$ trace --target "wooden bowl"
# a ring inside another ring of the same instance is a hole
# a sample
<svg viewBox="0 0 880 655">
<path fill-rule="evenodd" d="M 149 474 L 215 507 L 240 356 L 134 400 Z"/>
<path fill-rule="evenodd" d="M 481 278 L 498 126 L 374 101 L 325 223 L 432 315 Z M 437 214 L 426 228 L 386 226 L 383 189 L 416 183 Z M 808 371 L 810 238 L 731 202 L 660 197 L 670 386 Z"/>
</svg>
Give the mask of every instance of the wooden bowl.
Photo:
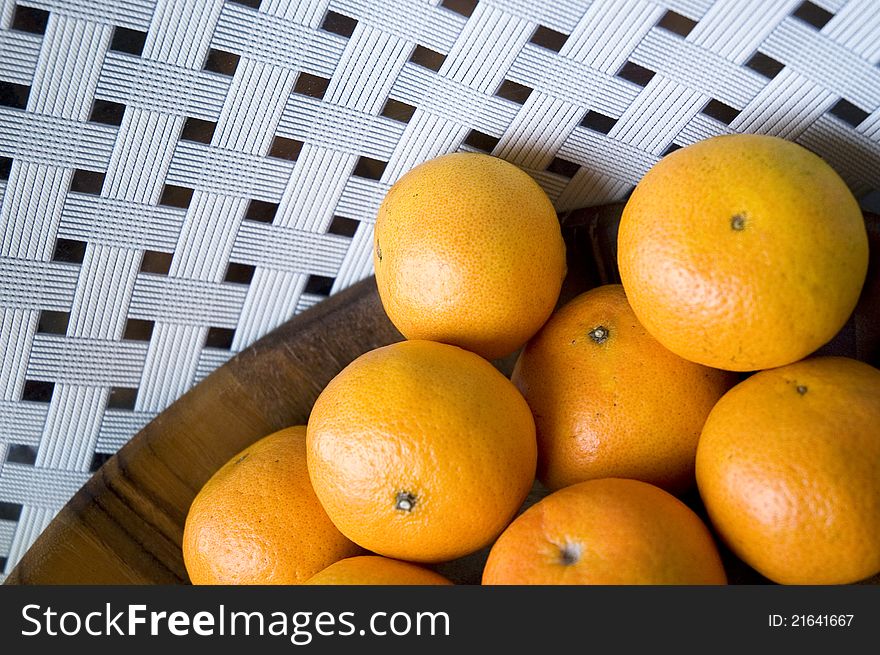
<svg viewBox="0 0 880 655">
<path fill-rule="evenodd" d="M 190 502 L 207 479 L 234 454 L 261 437 L 286 426 L 305 423 L 315 398 L 331 378 L 354 358 L 371 349 L 403 339 L 384 314 L 373 278 L 363 281 L 295 317 L 232 358 L 161 413 L 101 467 L 58 514 L 9 575 L 5 584 L 108 584 L 189 583 L 181 553 L 182 531 Z M 622 204 L 575 211 L 561 218 L 568 248 L 569 273 L 559 303 L 595 285 L 618 281 L 616 265 L 616 233 Z M 865 217 L 871 236 L 872 267 L 859 306 L 847 326 L 822 352 L 849 355 L 880 366 L 880 219 L 870 215 Z M 479 583 L 486 550 L 436 568 L 458 583 Z M 723 555 L 731 582 L 752 583 L 767 581 L 725 551 Z M 699 513 L 703 511 L 695 491 L 684 499 Z M 494 363 L 506 373 L 511 369 L 514 356 Z M 546 493 L 536 484 L 526 506 Z M 880 575 L 869 582 L 880 583 Z"/>
</svg>

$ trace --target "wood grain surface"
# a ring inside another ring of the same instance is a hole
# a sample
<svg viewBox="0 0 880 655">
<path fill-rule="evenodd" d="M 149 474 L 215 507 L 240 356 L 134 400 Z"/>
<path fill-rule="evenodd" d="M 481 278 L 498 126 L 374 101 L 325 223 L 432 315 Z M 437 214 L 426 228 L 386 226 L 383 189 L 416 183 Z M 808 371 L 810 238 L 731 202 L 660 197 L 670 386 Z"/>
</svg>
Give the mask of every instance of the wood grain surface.
<svg viewBox="0 0 880 655">
<path fill-rule="evenodd" d="M 363 352 L 402 339 L 383 312 L 372 277 L 357 284 L 286 322 L 223 365 L 165 410 L 108 460 L 58 514 L 7 578 L 6 584 L 171 584 L 188 582 L 180 547 L 186 513 L 195 494 L 214 471 L 245 446 L 277 429 L 306 422 L 312 403 L 331 377 Z M 617 281 L 616 236 L 621 204 L 599 208 L 580 210 L 563 217 L 563 229 L 568 247 L 569 274 L 560 297 L 560 303 L 597 284 Z M 872 269 L 859 308 L 841 335 L 824 350 L 880 364 L 880 274 L 876 253 L 880 252 L 880 220 L 869 216 L 867 221 L 871 235 Z M 478 583 L 486 550 L 436 568 L 459 583 Z M 766 581 L 727 553 L 723 553 L 732 582 L 751 583 Z M 515 356 L 494 363 L 508 373 Z M 537 484 L 527 505 L 545 494 Z M 699 499 L 695 493 L 686 499 L 699 512 Z"/>
</svg>

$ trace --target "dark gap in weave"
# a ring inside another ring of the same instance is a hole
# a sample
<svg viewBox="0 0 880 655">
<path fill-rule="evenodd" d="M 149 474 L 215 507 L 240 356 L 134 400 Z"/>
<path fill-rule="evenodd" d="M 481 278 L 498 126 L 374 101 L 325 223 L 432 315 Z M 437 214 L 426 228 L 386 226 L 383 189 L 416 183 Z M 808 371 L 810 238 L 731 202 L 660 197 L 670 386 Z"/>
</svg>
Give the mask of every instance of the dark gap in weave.
<svg viewBox="0 0 880 655">
<path fill-rule="evenodd" d="M 387 165 L 387 162 L 363 156 L 358 159 L 352 174 L 355 176 L 368 179 L 379 180 L 382 176 Z"/>
<path fill-rule="evenodd" d="M 504 79 L 494 94 L 494 95 L 511 101 L 521 105 L 525 104 L 533 89 L 529 87 L 510 80 Z"/>
<path fill-rule="evenodd" d="M 386 102 L 380 115 L 405 124 L 410 121 L 415 111 L 415 107 L 406 103 L 389 98 Z"/>
<path fill-rule="evenodd" d="M 12 22 L 11 28 L 20 31 L 40 35 L 45 34 L 49 16 L 49 12 L 45 10 L 36 8 L 17 5 L 15 11 Z"/>
<path fill-rule="evenodd" d="M 470 17 L 478 4 L 477 0 L 442 0 L 441 6 L 453 12 L 465 17 Z"/>
<path fill-rule="evenodd" d="M 697 25 L 697 21 L 689 18 L 669 9 L 661 18 L 657 25 L 659 27 L 683 37 L 686 37 L 693 29 Z"/>
<path fill-rule="evenodd" d="M 580 166 L 573 162 L 557 157 L 555 157 L 547 168 L 547 171 L 561 175 L 565 177 L 572 178 L 580 170 Z"/>
<path fill-rule="evenodd" d="M 559 52 L 567 40 L 569 35 L 565 34 L 544 26 L 539 25 L 535 30 L 530 40 L 531 43 L 555 52 Z"/>
<path fill-rule="evenodd" d="M 331 10 L 328 10 L 320 27 L 322 30 L 342 36 L 346 38 L 350 38 L 359 22 L 355 19 Z"/>
<path fill-rule="evenodd" d="M 163 189 L 163 192 L 158 205 L 184 209 L 188 208 L 192 199 L 194 190 L 191 188 L 166 184 Z"/>
<path fill-rule="evenodd" d="M 327 233 L 350 238 L 354 236 L 360 224 L 358 220 L 336 215 L 333 219 L 327 231 Z"/>
<path fill-rule="evenodd" d="M 5 501 L 0 501 L 0 520 L 12 521 L 14 522 L 19 520 L 22 509 L 22 505 L 21 504 Z"/>
<path fill-rule="evenodd" d="M 489 153 L 492 152 L 497 145 L 500 139 L 472 128 L 464 142 L 466 144 L 478 150 Z"/>
<path fill-rule="evenodd" d="M 35 465 L 37 454 L 37 448 L 28 445 L 16 444 L 10 444 L 7 449 L 6 462 L 28 465 Z"/>
<path fill-rule="evenodd" d="M 223 281 L 236 284 L 249 285 L 253 278 L 256 268 L 254 265 L 231 262 L 228 265 Z"/>
<path fill-rule="evenodd" d="M 159 251 L 146 250 L 143 254 L 140 268 L 140 272 L 150 273 L 160 275 L 167 275 L 170 269 L 173 258 L 173 254 Z"/>
<path fill-rule="evenodd" d="M 70 312 L 47 310 L 42 310 L 39 316 L 37 330 L 37 334 L 46 334 L 65 335 L 69 324 Z"/>
<path fill-rule="evenodd" d="M 119 26 L 115 26 L 109 50 L 113 51 L 138 56 L 142 54 L 146 39 L 147 33 Z"/>
<path fill-rule="evenodd" d="M 116 126 L 121 125 L 124 115 L 126 107 L 122 104 L 106 100 L 96 99 L 93 104 L 91 112 L 88 121 L 92 122 Z"/>
<path fill-rule="evenodd" d="M 834 14 L 808 0 L 805 0 L 792 14 L 792 16 L 810 25 L 818 30 L 820 30 L 833 18 Z"/>
<path fill-rule="evenodd" d="M 53 262 L 61 262 L 77 264 L 81 264 L 84 260 L 87 244 L 83 241 L 70 239 L 58 238 L 56 240 L 55 247 L 52 258 Z"/>
<path fill-rule="evenodd" d="M 681 149 L 682 147 L 680 144 L 672 143 L 661 153 L 661 157 L 670 154 L 675 151 Z"/>
<path fill-rule="evenodd" d="M 294 87 L 293 92 L 299 94 L 318 99 L 323 99 L 329 85 L 330 81 L 329 79 L 303 72 L 300 72 L 298 76 Z"/>
<path fill-rule="evenodd" d="M 769 79 L 775 78 L 781 72 L 785 65 L 773 58 L 757 50 L 754 54 L 744 65 L 754 71 Z"/>
<path fill-rule="evenodd" d="M 239 55 L 216 49 L 210 48 L 202 69 L 231 77 L 235 74 L 240 59 Z"/>
<path fill-rule="evenodd" d="M 728 125 L 741 113 L 736 109 L 717 100 L 711 99 L 702 110 L 702 113 Z"/>
<path fill-rule="evenodd" d="M 26 109 L 30 91 L 30 86 L 4 81 L 0 81 L 0 106 L 4 106 L 16 109 Z"/>
<path fill-rule="evenodd" d="M 70 189 L 73 192 L 77 192 L 92 195 L 99 195 L 103 186 L 105 178 L 105 174 L 101 172 L 85 170 L 86 169 L 75 169 L 72 179 Z"/>
<path fill-rule="evenodd" d="M 8 180 L 10 176 L 11 172 L 12 163 L 12 159 L 7 157 L 0 157 L 0 180 Z"/>
<path fill-rule="evenodd" d="M 617 77 L 633 83 L 641 87 L 645 87 L 651 80 L 654 76 L 655 72 L 627 60 L 616 74 Z"/>
<path fill-rule="evenodd" d="M 271 224 L 275 218 L 279 204 L 266 201 L 252 199 L 247 207 L 244 218 L 248 220 L 264 223 Z"/>
<path fill-rule="evenodd" d="M 109 460 L 112 456 L 111 454 L 95 452 L 93 455 L 89 468 L 89 472 L 92 473 L 96 472 L 104 463 Z"/>
<path fill-rule="evenodd" d="M 410 62 L 431 70 L 435 72 L 439 71 L 445 59 L 445 55 L 420 45 L 416 45 L 409 59 Z"/>
<path fill-rule="evenodd" d="M 303 147 L 304 142 L 279 136 L 275 136 L 271 145 L 268 156 L 289 161 L 296 161 Z"/>
<path fill-rule="evenodd" d="M 134 410 L 138 391 L 138 388 L 123 387 L 111 387 L 107 403 L 107 409 L 111 409 Z"/>
<path fill-rule="evenodd" d="M 241 5 L 257 10 L 260 8 L 262 0 L 227 0 L 232 3 Z"/>
<path fill-rule="evenodd" d="M 128 318 L 126 324 L 123 336 L 123 340 L 145 342 L 149 342 L 153 333 L 155 322 L 151 320 Z"/>
<path fill-rule="evenodd" d="M 310 275 L 307 280 L 304 290 L 305 293 L 321 296 L 329 296 L 335 279 L 331 277 L 316 275 Z"/>
<path fill-rule="evenodd" d="M 22 400 L 32 402 L 49 403 L 53 397 L 54 389 L 54 382 L 39 380 L 25 380 L 22 393 Z"/>
<path fill-rule="evenodd" d="M 580 124 L 581 126 L 603 134 L 608 134 L 615 124 L 617 119 L 591 110 L 585 115 Z"/>
<path fill-rule="evenodd" d="M 196 142 L 206 144 L 210 144 L 217 125 L 218 123 L 192 117 L 188 117 L 185 122 L 181 132 L 180 139 L 184 141 Z"/>
<path fill-rule="evenodd" d="M 853 127 L 856 127 L 869 117 L 869 113 L 845 99 L 840 99 L 834 106 L 829 109 L 829 113 L 835 116 Z"/>
<path fill-rule="evenodd" d="M 207 348 L 214 348 L 226 350 L 231 349 L 235 334 L 235 329 L 216 327 L 210 327 L 207 333 L 204 346 Z"/>
</svg>

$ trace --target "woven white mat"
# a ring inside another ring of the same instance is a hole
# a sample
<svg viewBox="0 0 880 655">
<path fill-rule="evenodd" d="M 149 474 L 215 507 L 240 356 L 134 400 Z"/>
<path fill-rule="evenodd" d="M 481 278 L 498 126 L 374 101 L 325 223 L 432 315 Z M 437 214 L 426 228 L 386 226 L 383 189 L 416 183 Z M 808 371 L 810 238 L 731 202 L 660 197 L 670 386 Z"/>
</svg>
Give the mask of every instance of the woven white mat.
<svg viewBox="0 0 880 655">
<path fill-rule="evenodd" d="M 655 0 L 398 0 L 385 2 L 358 0 L 0 0 L 0 505 L 0 572 L 7 573 L 61 507 L 99 465 L 156 414 L 229 357 L 294 314 L 371 273 L 371 223 L 385 191 L 402 173 L 423 160 L 456 149 L 489 151 L 530 171 L 561 210 L 621 199 L 665 152 L 706 137 L 734 131 L 771 133 L 800 142 L 829 160 L 864 203 L 877 203 L 880 178 L 880 3 L 869 0 Z"/>
</svg>

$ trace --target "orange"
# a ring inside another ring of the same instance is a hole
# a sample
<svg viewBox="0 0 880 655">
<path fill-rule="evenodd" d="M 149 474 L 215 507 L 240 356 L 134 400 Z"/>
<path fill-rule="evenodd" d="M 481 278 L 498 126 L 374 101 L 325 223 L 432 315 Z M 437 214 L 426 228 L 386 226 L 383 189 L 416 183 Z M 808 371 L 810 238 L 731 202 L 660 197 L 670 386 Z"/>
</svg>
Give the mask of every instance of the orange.
<svg viewBox="0 0 880 655">
<path fill-rule="evenodd" d="M 452 585 L 449 580 L 435 572 L 412 563 L 383 557 L 366 555 L 339 560 L 310 578 L 305 584 L 312 585 Z"/>
<path fill-rule="evenodd" d="M 483 584 L 576 585 L 590 584 L 605 585 L 668 584 L 685 585 L 726 584 L 726 576 L 717 550 L 709 531 L 696 514 L 674 496 L 650 484 L 630 479 L 607 478 L 582 482 L 556 491 L 526 510 L 501 535 L 491 549 L 483 573 Z"/>
<path fill-rule="evenodd" d="M 880 372 L 867 364 L 845 358 L 817 357 L 784 367 L 757 373 L 730 390 L 711 412 L 699 441 L 696 472 L 698 487 L 711 520 L 719 534 L 742 560 L 775 582 L 789 584 L 842 584 L 855 582 L 880 572 Z"/>
<path fill-rule="evenodd" d="M 405 341 L 373 350 L 357 358 L 327 385 L 315 402 L 308 424 L 308 466 L 317 496 L 336 526 L 348 537 L 370 551 L 393 558 L 419 562 L 444 561 L 470 553 L 490 543 L 510 521 L 532 487 L 536 462 L 535 426 L 528 405 L 510 381 L 483 358 L 455 346 L 426 341 Z"/>
<path fill-rule="evenodd" d="M 589 479 L 607 477 L 636 478 L 678 494 L 693 485 L 695 452 L 702 427 L 712 406 L 734 382 L 732 374 L 693 363 L 670 352 L 648 333 L 635 316 L 620 285 L 606 285 L 579 295 L 557 311 L 523 350 L 514 367 L 512 379 L 528 401 L 535 417 L 539 452 L 538 477 L 551 490 Z"/>
<path fill-rule="evenodd" d="M 336 529 L 319 503 L 310 483 L 306 463 L 305 426 L 296 426 L 279 431 L 261 439 L 233 457 L 211 477 L 196 496 L 187 515 L 183 538 L 183 555 L 186 569 L 193 584 L 296 584 L 301 583 L 336 560 L 358 554 L 361 550 Z"/>
<path fill-rule="evenodd" d="M 618 236 L 618 260 L 621 278 L 631 305 L 642 324 L 663 345 L 686 359 L 717 368 L 746 371 L 777 367 L 801 359 L 831 339 L 845 323 L 855 306 L 866 275 L 868 256 L 867 234 L 859 206 L 843 181 L 823 160 L 800 146 L 776 137 L 757 135 L 726 135 L 701 141 L 662 158 L 641 180 L 624 208 Z"/>
<path fill-rule="evenodd" d="M 491 359 L 510 354 L 531 337 L 547 319 L 555 306 L 566 270 L 564 244 L 555 210 L 544 191 L 527 173 L 500 159 L 477 153 L 453 153 L 425 162 L 405 174 L 391 187 L 379 209 L 374 230 L 374 265 L 379 293 L 388 317 L 406 338 L 434 340 L 457 345 Z"/>
</svg>

